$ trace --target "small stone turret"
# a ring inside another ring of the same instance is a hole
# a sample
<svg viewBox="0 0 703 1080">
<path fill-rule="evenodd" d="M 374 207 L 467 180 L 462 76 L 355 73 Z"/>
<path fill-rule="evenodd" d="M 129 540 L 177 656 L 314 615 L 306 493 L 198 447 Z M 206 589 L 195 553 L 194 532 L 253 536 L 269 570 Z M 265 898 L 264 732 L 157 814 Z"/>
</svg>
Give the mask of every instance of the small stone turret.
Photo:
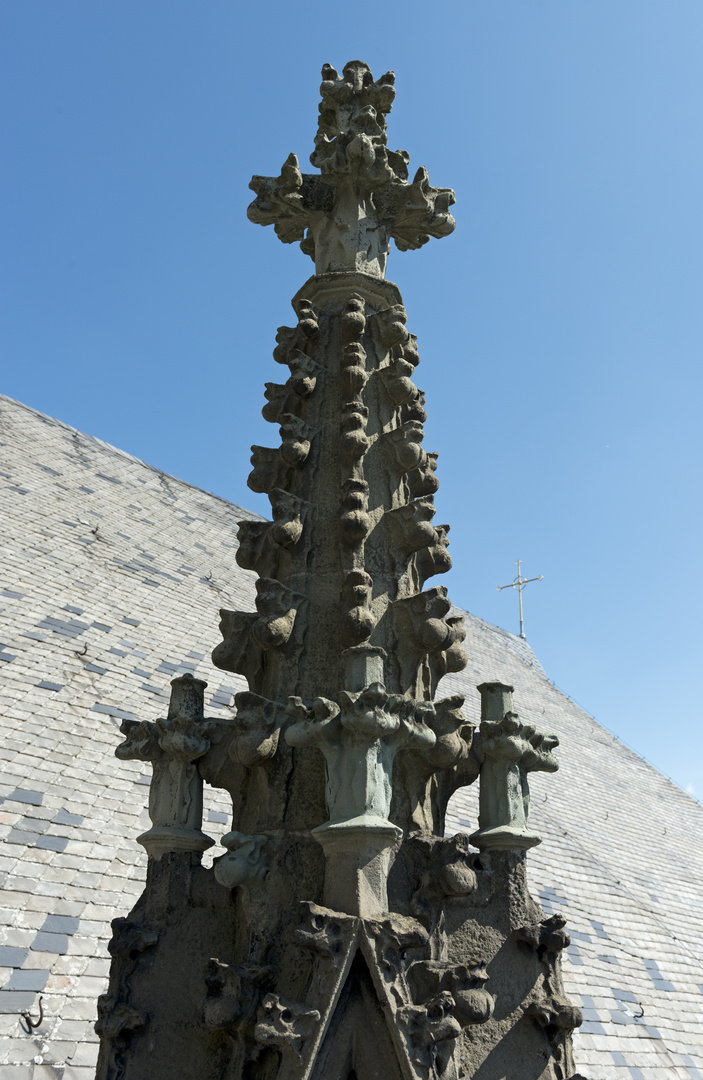
<svg viewBox="0 0 703 1080">
<path fill-rule="evenodd" d="M 204 719 L 201 682 L 177 678 L 168 719 L 151 724 L 127 722 L 118 755 L 152 761 L 151 830 L 139 838 L 149 853 L 148 887 L 128 921 L 117 920 L 111 990 L 101 1003 L 101 1077 L 219 1080 L 370 1080 L 381 1075 L 404 1079 L 569 1080 L 573 1072 L 569 1035 L 579 1016 L 563 997 L 557 957 L 567 935 L 546 924 L 525 888 L 525 850 L 540 840 L 528 829 L 528 771 L 556 769 L 555 738 L 538 734 L 512 713 L 511 688 L 495 682 L 482 687 L 482 722 L 478 732 L 462 716 L 463 697 L 435 698 L 441 678 L 466 666 L 463 625 L 443 586 L 426 583 L 451 568 L 446 524 L 434 524 L 437 454 L 423 448 L 424 395 L 414 382 L 419 356 L 398 288 L 383 278 L 391 239 L 403 251 L 452 232 L 452 190 L 431 187 L 424 168 L 409 179 L 409 154 L 387 148 L 386 119 L 395 95 L 392 72 L 375 81 L 365 63 L 351 62 L 339 73 L 324 66 L 319 126 L 311 161 L 321 174 L 304 175 L 292 154 L 277 178 L 253 177 L 249 217 L 313 257 L 316 272 L 294 297 L 295 325 L 278 328 L 273 359 L 290 373 L 284 382 L 266 384 L 263 417 L 279 429 L 277 446 L 252 448 L 250 487 L 271 500 L 271 522 L 242 522 L 236 561 L 257 574 L 256 611 L 222 611 L 214 664 L 247 679 L 231 721 Z M 233 824 L 211 872 L 199 864 L 208 841 L 201 829 L 202 779 L 231 792 Z M 452 793 L 481 776 L 480 828 L 471 836 L 444 837 L 445 811 Z M 137 943 L 131 951 L 120 944 L 131 933 Z"/>
</svg>

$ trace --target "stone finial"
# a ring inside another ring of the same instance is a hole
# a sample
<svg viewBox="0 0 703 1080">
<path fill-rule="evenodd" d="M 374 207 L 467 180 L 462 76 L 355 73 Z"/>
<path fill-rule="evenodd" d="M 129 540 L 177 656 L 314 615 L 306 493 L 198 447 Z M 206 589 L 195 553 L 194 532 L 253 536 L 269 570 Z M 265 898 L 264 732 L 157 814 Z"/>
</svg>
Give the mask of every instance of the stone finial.
<svg viewBox="0 0 703 1080">
<path fill-rule="evenodd" d="M 481 723 L 479 729 L 484 757 L 480 773 L 479 828 L 470 839 L 479 848 L 526 849 L 541 843 L 540 837 L 528 829 L 529 801 L 528 771 L 556 772 L 560 764 L 551 752 L 560 743 L 556 736 L 539 734 L 533 725 L 523 724 L 512 710 L 513 687 L 496 681 L 478 686 L 481 697 Z"/>
<path fill-rule="evenodd" d="M 327 63 L 322 70 L 320 117 L 311 163 L 320 169 L 321 176 L 302 174 L 296 154 L 289 155 L 278 177 L 253 176 L 250 186 L 257 196 L 248 209 L 249 220 L 262 225 L 272 224 L 283 243 L 301 242 L 301 249 L 315 260 L 317 273 L 356 271 L 383 278 L 391 237 L 400 250 L 416 249 L 428 242 L 431 236 L 441 237 L 453 232 L 455 223 L 448 209 L 455 201 L 452 189 L 431 187 L 426 169 L 420 167 L 411 182 L 408 171 L 409 155 L 404 150 L 392 151 L 387 148 L 386 119 L 395 96 L 393 71 L 375 81 L 367 64 L 354 60 L 345 66 L 341 75 Z"/>
<path fill-rule="evenodd" d="M 153 772 L 149 795 L 149 812 L 152 828 L 137 838 L 153 859 L 160 859 L 163 854 L 174 851 L 202 852 L 215 843 L 202 832 L 203 783 L 195 762 L 209 750 L 212 726 L 203 719 L 203 702 L 206 683 L 187 674 L 171 681 L 172 691 L 167 717 L 154 722 L 123 721 L 121 729 L 126 738 L 116 749 L 116 757 L 151 761 Z"/>
<path fill-rule="evenodd" d="M 508 712 L 512 712 L 514 687 L 497 680 L 481 684 L 477 688 L 481 697 L 481 722 L 499 723 Z"/>
</svg>

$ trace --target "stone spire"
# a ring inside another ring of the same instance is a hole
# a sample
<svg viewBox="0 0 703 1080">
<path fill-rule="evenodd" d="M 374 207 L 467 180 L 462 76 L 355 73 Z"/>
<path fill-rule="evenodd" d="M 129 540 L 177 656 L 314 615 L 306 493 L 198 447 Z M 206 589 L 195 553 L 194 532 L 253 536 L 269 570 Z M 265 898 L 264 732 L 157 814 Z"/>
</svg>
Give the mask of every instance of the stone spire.
<svg viewBox="0 0 703 1080">
<path fill-rule="evenodd" d="M 169 718 L 154 725 L 127 722 L 118 755 L 153 761 L 152 829 L 140 838 L 150 854 L 146 893 L 128 921 L 117 920 L 111 993 L 101 1003 L 102 1077 L 195 1076 L 209 1080 L 371 1080 L 379 1075 L 414 1080 L 475 1075 L 483 1080 L 567 1080 L 572 1074 L 568 1032 L 579 1019 L 562 995 L 557 955 L 568 937 L 533 904 L 525 885 L 525 849 L 540 841 L 528 828 L 527 772 L 555 770 L 554 738 L 541 736 L 512 713 L 511 688 L 495 682 L 482 687 L 482 725 L 478 733 L 462 714 L 463 696 L 435 697 L 442 677 L 465 667 L 463 618 L 453 612 L 445 587 L 426 583 L 451 568 L 446 525 L 434 525 L 437 454 L 423 449 L 424 396 L 413 380 L 420 359 L 398 288 L 383 277 L 391 237 L 402 251 L 452 232 L 453 191 L 430 187 L 424 168 L 408 181 L 408 154 L 386 149 L 386 121 L 394 96 L 392 72 L 375 82 L 366 64 L 351 62 L 341 73 L 324 66 L 319 127 L 311 160 L 321 175 L 303 175 L 293 154 L 277 178 L 254 177 L 249 217 L 313 256 L 316 272 L 293 298 L 296 325 L 278 328 L 273 359 L 287 371 L 284 381 L 266 384 L 263 416 L 280 430 L 277 447 L 253 447 L 249 487 L 270 497 L 271 521 L 244 522 L 239 529 L 238 564 L 257 573 L 255 612 L 222 610 L 215 665 L 245 677 L 249 689 L 235 695 L 236 715 L 225 722 L 202 717 L 202 686 L 176 680 Z M 231 792 L 233 824 L 212 872 L 199 865 L 207 840 L 200 828 L 202 779 Z M 480 827 L 471 837 L 444 838 L 444 817 L 452 792 L 482 776 Z M 531 1053 L 539 1063 L 527 1076 L 521 1064 Z M 168 1065 L 149 1072 L 157 1051 Z"/>
<path fill-rule="evenodd" d="M 237 562 L 259 574 L 257 614 L 222 612 L 223 643 L 212 654 L 215 664 L 246 676 L 250 692 L 240 695 L 230 754 L 247 767 L 235 784 L 248 827 L 257 832 L 283 827 L 310 829 L 327 853 L 329 888 L 358 914 L 386 912 L 388 859 L 404 829 L 443 828 L 444 802 L 434 795 L 436 767 L 447 769 L 470 757 L 470 740 L 457 734 L 465 725 L 456 701 L 431 704 L 440 677 L 464 667 L 463 628 L 441 585 L 422 591 L 426 579 L 450 569 L 446 525 L 433 525 L 436 456 L 423 450 L 424 396 L 411 379 L 420 360 L 398 289 L 382 279 L 390 235 L 403 249 L 449 233 L 455 225 L 446 208 L 455 200 L 450 189 L 430 189 L 424 169 L 407 183 L 407 153 L 387 151 L 385 119 L 394 97 L 392 72 L 375 82 L 366 64 L 352 62 L 340 78 L 331 66 L 324 67 L 318 135 L 311 159 L 323 175 L 303 176 L 291 155 L 278 178 L 254 177 L 250 219 L 274 226 L 284 241 L 299 239 L 315 259 L 317 273 L 293 299 L 298 325 L 279 328 L 273 358 L 291 372 L 285 384 L 267 384 L 264 418 L 279 426 L 281 444 L 276 450 L 254 446 L 249 486 L 270 496 L 274 521 L 242 524 Z M 255 737 L 266 743 L 266 757 L 243 759 L 238 745 Z M 253 783 L 267 787 L 267 799 L 252 799 L 245 790 Z M 392 777 L 397 754 L 405 783 L 393 786 Z"/>
</svg>

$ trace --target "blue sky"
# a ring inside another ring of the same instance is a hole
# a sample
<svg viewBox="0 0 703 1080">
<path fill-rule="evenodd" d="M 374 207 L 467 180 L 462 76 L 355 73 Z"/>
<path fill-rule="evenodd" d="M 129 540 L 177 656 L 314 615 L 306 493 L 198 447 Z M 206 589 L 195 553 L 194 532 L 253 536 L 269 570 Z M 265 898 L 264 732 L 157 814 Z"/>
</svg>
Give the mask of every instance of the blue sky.
<svg viewBox="0 0 703 1080">
<path fill-rule="evenodd" d="M 440 451 L 437 521 L 450 521 L 454 570 L 444 580 L 454 601 L 490 621 L 517 632 L 517 597 L 495 587 L 513 579 L 518 556 L 528 576 L 545 575 L 525 592 L 526 635 L 552 680 L 612 731 L 699 798 L 703 792 L 697 676 L 701 667 L 701 373 L 703 245 L 703 6 L 699 0 L 517 0 L 337 5 L 165 0 L 6 0 L 0 11 L 3 145 L 3 392 L 241 505 L 266 514 L 267 502 L 246 488 L 250 444 L 276 445 L 277 431 L 260 418 L 264 381 L 278 377 L 271 355 L 276 327 L 291 320 L 290 298 L 313 270 L 309 259 L 245 219 L 251 173 L 276 174 L 292 149 L 306 167 L 316 126 L 320 66 L 364 58 L 377 76 L 394 68 L 398 94 L 389 125 L 389 144 L 410 151 L 412 166 L 427 165 L 433 184 L 455 187 L 457 228 L 452 237 L 389 259 L 388 277 L 400 286 L 423 357 L 417 380 L 427 394 L 426 448 Z"/>
</svg>

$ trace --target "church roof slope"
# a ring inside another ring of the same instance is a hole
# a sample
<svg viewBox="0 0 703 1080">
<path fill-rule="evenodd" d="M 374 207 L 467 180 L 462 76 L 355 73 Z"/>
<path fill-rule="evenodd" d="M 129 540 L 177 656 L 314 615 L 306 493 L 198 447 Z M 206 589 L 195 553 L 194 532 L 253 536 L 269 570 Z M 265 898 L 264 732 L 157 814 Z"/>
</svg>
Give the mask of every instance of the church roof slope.
<svg viewBox="0 0 703 1080">
<path fill-rule="evenodd" d="M 0 1031 L 11 1036 L 0 1051 L 0 1062 L 24 1067 L 23 1077 L 93 1078 L 97 1041 L 92 1029 L 97 996 L 105 990 L 111 919 L 126 912 L 141 891 L 147 856 L 134 838 L 145 828 L 149 766 L 114 758 L 121 719 L 153 719 L 165 713 L 170 679 L 188 670 L 207 680 L 206 712 L 223 715 L 244 682 L 211 666 L 219 608 L 253 609 L 255 576 L 234 563 L 237 523 L 256 516 L 9 399 L 0 397 L 2 579 L 0 583 L 1 830 L 0 884 Z M 527 855 L 531 884 L 545 911 L 565 914 L 573 941 L 565 961 L 566 990 L 583 1008 L 586 1022 L 574 1038 L 577 1064 L 588 1080 L 658 1080 L 669 1076 L 697 1080 L 703 1076 L 703 808 L 554 688 L 526 642 L 469 614 L 466 618 L 468 668 L 444 682 L 445 693 L 465 693 L 467 718 L 478 721 L 478 684 L 494 677 L 513 684 L 520 716 L 560 735 L 560 773 L 533 783 L 531 822 L 545 841 Z M 475 786 L 453 797 L 450 829 L 473 832 L 477 816 Z M 206 788 L 205 830 L 217 840 L 227 829 L 226 793 Z M 36 1007 L 42 993 L 45 1020 L 30 1036 L 21 1031 L 18 1013 Z"/>
</svg>

